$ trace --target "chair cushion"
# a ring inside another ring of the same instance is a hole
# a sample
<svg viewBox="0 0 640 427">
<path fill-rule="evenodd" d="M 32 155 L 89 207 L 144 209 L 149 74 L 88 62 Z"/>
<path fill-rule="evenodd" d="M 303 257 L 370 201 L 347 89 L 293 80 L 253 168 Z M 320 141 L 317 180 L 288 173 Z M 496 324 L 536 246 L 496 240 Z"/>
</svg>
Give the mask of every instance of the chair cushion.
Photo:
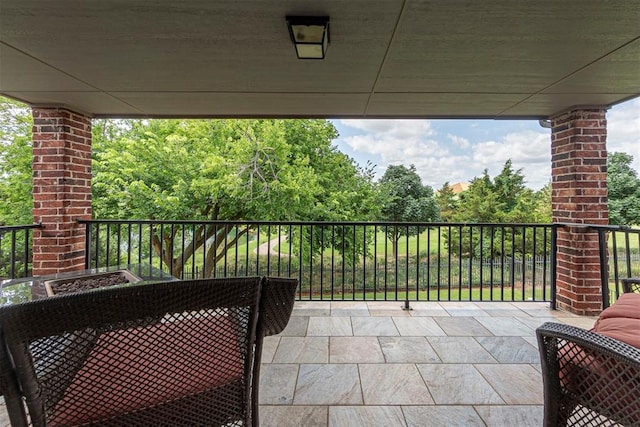
<svg viewBox="0 0 640 427">
<path fill-rule="evenodd" d="M 51 418 L 51 425 L 73 425 L 107 419 L 119 414 L 137 411 L 166 402 L 173 401 L 233 382 L 237 383 L 230 394 L 240 393 L 240 396 L 230 397 L 242 402 L 244 363 L 245 359 L 240 344 L 246 338 L 236 335 L 237 327 L 227 315 L 204 315 L 182 319 L 174 319 L 148 326 L 108 332 L 100 335 L 93 349 L 54 409 Z"/>
<path fill-rule="evenodd" d="M 626 343 L 640 349 L 640 294 L 630 293 L 625 293 L 612 305 L 603 311 L 600 315 L 594 326 L 593 331 L 610 337 Z"/>
</svg>

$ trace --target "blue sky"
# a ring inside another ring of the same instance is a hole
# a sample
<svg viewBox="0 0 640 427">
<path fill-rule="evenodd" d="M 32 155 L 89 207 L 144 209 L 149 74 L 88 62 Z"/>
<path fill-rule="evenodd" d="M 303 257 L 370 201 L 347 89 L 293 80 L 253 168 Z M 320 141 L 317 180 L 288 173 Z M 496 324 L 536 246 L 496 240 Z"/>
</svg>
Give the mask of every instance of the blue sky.
<svg viewBox="0 0 640 427">
<path fill-rule="evenodd" d="M 516 169 L 521 168 L 530 188 L 538 189 L 550 181 L 550 130 L 542 128 L 536 120 L 407 120 L 340 119 L 332 121 L 341 135 L 334 143 L 344 153 L 352 157 L 363 167 L 369 161 L 376 166 L 376 177 L 381 177 L 388 165 L 414 164 L 423 182 L 437 190 L 445 183 L 467 182 L 473 178 L 481 175 L 486 168 L 492 178 L 499 173 L 507 159 L 511 159 Z M 634 156 L 634 169 L 640 171 L 640 98 L 613 107 L 607 114 L 608 128 L 607 147 L 609 152 L 622 151 Z"/>
</svg>

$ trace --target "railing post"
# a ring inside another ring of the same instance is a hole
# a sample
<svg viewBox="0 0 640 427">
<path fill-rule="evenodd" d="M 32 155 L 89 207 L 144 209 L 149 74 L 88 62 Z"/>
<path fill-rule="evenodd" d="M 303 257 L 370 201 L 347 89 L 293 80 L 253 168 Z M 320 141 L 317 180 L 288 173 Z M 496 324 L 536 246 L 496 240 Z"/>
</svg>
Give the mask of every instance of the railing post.
<svg viewBox="0 0 640 427">
<path fill-rule="evenodd" d="M 552 227 L 551 240 L 551 255 L 550 253 L 551 261 L 551 284 L 551 309 L 556 310 L 557 308 L 557 292 L 556 287 L 557 283 L 557 235 L 558 225 L 554 224 Z"/>
<path fill-rule="evenodd" d="M 610 296 L 608 280 L 608 266 L 607 247 L 607 243 L 606 236 L 607 230 L 603 228 L 598 228 L 598 241 L 600 264 L 600 271 L 602 287 L 602 301 L 603 309 L 609 307 L 610 303 Z"/>
<path fill-rule="evenodd" d="M 91 260 L 91 241 L 92 237 L 91 228 L 91 223 L 86 221 L 78 221 L 85 224 L 85 269 L 89 269 Z"/>
</svg>

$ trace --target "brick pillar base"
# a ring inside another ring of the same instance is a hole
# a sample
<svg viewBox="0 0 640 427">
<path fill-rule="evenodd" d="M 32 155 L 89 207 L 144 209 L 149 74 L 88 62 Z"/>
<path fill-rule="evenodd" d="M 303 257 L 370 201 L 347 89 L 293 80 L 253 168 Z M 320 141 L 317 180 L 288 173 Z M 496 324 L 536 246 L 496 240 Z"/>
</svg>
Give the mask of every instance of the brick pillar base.
<svg viewBox="0 0 640 427">
<path fill-rule="evenodd" d="M 606 125 L 606 110 L 595 108 L 573 110 L 552 118 L 552 200 L 553 222 L 580 224 L 608 224 Z M 557 243 L 557 302 L 559 307 L 581 315 L 597 315 L 602 309 L 602 296 L 597 232 L 579 227 L 559 228 Z"/>
<path fill-rule="evenodd" d="M 34 222 L 42 222 L 43 228 L 34 230 L 33 245 L 33 275 L 42 275 L 84 269 L 85 234 L 83 225 L 78 224 L 76 220 L 80 218 L 91 219 L 91 122 L 89 118 L 69 110 L 56 108 L 34 108 L 32 112 L 34 121 L 33 130 L 33 178 Z"/>
</svg>

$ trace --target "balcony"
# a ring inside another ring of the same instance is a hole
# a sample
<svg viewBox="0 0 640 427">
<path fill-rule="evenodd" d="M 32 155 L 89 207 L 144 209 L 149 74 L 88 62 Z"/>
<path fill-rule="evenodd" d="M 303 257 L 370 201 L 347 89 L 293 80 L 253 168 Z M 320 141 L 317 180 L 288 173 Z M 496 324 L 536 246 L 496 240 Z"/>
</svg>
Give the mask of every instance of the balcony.
<svg viewBox="0 0 640 427">
<path fill-rule="evenodd" d="M 444 225 L 423 224 L 415 240 L 405 235 L 396 250 L 378 240 L 393 224 L 242 223 L 228 227 L 223 223 L 117 221 L 87 221 L 86 267 L 92 267 L 131 262 L 149 262 L 183 278 L 196 277 L 208 268 L 213 276 L 263 274 L 286 275 L 300 279 L 301 286 L 291 322 L 281 335 L 265 338 L 260 393 L 262 425 L 366 426 L 457 425 L 541 425 L 543 413 L 542 387 L 535 329 L 545 321 L 555 321 L 589 329 L 596 319 L 551 309 L 554 302 L 554 236 L 560 225 L 527 226 L 522 224 Z M 637 255 L 640 231 L 608 227 L 593 227 L 599 238 L 604 301 L 617 298 L 619 278 L 640 274 Z M 24 231 L 26 242 L 21 242 L 22 231 L 3 240 L 19 255 L 8 257 L 12 271 L 29 273 L 28 255 L 22 264 L 20 255 L 28 253 L 30 228 Z M 192 237 L 209 226 L 209 242 L 218 244 L 215 257 L 207 258 L 207 250 L 196 251 L 198 264 L 188 262 L 185 255 Z M 310 236 L 297 245 L 285 244 L 290 236 Z M 153 232 L 160 236 L 165 232 L 172 237 L 155 246 Z M 356 241 L 373 243 L 361 245 L 362 251 L 344 249 Z M 9 423 L 0 406 L 0 427 Z M 337 240 L 336 236 L 359 236 L 355 239 Z M 309 256 L 294 251 L 305 247 Z M 213 238 L 223 229 L 225 238 Z M 525 255 L 538 252 L 539 258 Z M 333 242 L 328 248 L 323 239 Z M 358 253 L 362 262 L 355 262 Z"/>
</svg>

